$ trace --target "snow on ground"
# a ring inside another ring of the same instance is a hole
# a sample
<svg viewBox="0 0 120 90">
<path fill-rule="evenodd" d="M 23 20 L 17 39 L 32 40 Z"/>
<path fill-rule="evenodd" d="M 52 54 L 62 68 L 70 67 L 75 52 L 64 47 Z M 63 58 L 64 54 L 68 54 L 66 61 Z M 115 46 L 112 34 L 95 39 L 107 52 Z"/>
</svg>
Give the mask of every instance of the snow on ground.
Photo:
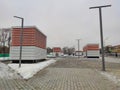
<svg viewBox="0 0 120 90">
<path fill-rule="evenodd" d="M 105 61 L 107 62 L 120 63 L 120 58 L 112 57 L 105 57 Z"/>
<path fill-rule="evenodd" d="M 111 81 L 117 84 L 118 83 L 120 82 L 120 79 L 111 73 L 104 72 L 100 72 L 100 74 L 106 77 Z"/>
<path fill-rule="evenodd" d="M 0 61 L 7 60 L 9 60 L 9 57 L 0 57 Z"/>
<path fill-rule="evenodd" d="M 15 70 L 15 71 L 21 75 L 24 79 L 28 79 L 32 77 L 34 75 L 39 71 L 43 69 L 51 64 L 56 62 L 57 61 L 52 59 L 47 61 L 31 64 L 21 64 L 21 66 L 19 69 L 19 64 L 8 64 L 8 66 Z"/>
<path fill-rule="evenodd" d="M 11 69 L 5 64 L 1 62 L 0 63 L 0 78 L 6 78 L 10 79 L 15 78 L 20 78 L 20 76 L 15 72 Z"/>
</svg>

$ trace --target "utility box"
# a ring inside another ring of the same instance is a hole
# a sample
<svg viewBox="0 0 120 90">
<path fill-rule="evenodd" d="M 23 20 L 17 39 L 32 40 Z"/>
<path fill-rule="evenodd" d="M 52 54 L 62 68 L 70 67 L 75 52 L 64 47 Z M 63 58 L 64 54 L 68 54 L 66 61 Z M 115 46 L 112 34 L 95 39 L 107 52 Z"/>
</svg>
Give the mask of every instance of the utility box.
<svg viewBox="0 0 120 90">
<path fill-rule="evenodd" d="M 99 44 L 86 44 L 88 45 L 84 46 L 83 50 L 84 54 L 83 52 L 84 57 L 91 58 L 99 58 L 100 54 L 99 48 Z"/>
<path fill-rule="evenodd" d="M 45 59 L 46 57 L 46 37 L 40 30 L 33 26 L 25 26 L 23 30 L 23 34 L 22 49 L 22 55 L 21 59 L 24 60 L 36 60 Z M 10 55 L 10 59 L 13 60 L 19 60 L 20 54 L 20 37 L 21 27 L 13 27 L 11 33 L 11 40 Z"/>
</svg>

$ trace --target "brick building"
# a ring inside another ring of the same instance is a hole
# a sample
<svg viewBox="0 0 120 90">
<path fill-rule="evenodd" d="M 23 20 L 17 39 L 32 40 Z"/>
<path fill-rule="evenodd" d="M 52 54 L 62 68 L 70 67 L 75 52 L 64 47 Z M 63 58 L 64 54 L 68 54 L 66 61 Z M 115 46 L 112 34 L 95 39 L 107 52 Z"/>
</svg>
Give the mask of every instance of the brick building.
<svg viewBox="0 0 120 90">
<path fill-rule="evenodd" d="M 33 26 L 25 26 L 23 31 L 23 35 L 22 50 L 22 60 L 36 60 L 45 59 L 46 57 L 46 36 L 37 28 Z M 17 60 L 19 59 L 20 47 L 20 35 L 21 27 L 13 27 L 11 33 L 11 41 L 10 54 L 10 58 L 13 60 Z"/>
</svg>

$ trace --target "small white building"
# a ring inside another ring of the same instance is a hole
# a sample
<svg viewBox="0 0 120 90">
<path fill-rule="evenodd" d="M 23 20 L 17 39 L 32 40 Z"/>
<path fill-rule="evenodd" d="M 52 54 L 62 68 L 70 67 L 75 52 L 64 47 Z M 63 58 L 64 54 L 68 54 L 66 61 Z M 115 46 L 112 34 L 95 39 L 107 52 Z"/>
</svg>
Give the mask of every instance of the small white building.
<svg viewBox="0 0 120 90">
<path fill-rule="evenodd" d="M 60 47 L 53 47 L 53 55 L 56 57 L 62 56 L 62 51 Z"/>
<path fill-rule="evenodd" d="M 84 57 L 91 58 L 99 58 L 100 54 L 99 48 L 99 44 L 87 44 L 85 47 L 84 45 L 83 52 Z"/>
</svg>

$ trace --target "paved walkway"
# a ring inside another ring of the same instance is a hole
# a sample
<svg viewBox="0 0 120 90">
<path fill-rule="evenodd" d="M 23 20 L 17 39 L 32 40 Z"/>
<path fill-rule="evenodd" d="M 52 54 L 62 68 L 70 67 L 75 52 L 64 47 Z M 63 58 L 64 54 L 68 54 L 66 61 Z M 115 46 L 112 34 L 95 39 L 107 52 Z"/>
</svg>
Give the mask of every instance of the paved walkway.
<svg viewBox="0 0 120 90">
<path fill-rule="evenodd" d="M 4 64 L 0 62 L 0 90 L 35 90 L 33 87 L 28 84 L 26 84 L 28 83 L 24 80 L 18 75 L 13 71 L 10 69 Z"/>
<path fill-rule="evenodd" d="M 44 71 L 42 72 L 45 74 L 38 73 L 35 77 L 30 80 L 29 81 L 30 84 L 34 86 L 36 90 L 118 90 L 116 85 L 108 80 L 103 76 L 98 73 L 97 71 L 89 69 L 85 69 L 71 68 L 48 68 Z"/>
<path fill-rule="evenodd" d="M 64 59 L 59 59 L 56 63 L 37 73 L 34 77 L 26 81 L 19 77 L 18 78 L 14 78 L 8 75 L 8 77 L 0 77 L 0 90 L 120 90 L 120 89 L 119 85 L 118 85 L 113 82 L 109 80 L 103 75 L 102 75 L 95 69 L 93 68 L 99 68 L 101 65 L 99 67 L 95 67 L 99 65 L 99 63 L 96 64 L 96 62 L 99 62 L 95 60 L 95 61 L 80 60 L 73 58 L 62 58 Z M 118 64 L 114 64 L 113 67 L 117 65 Z"/>
<path fill-rule="evenodd" d="M 68 59 L 67 58 L 65 59 L 59 59 L 59 60 L 56 64 L 52 65 L 41 72 L 40 72 L 33 78 L 29 80 L 28 79 L 28 83 L 32 85 L 37 90 L 120 90 L 118 86 L 113 83 L 113 82 L 108 80 L 107 78 L 100 74 L 97 70 L 91 68 L 87 68 L 83 66 L 85 65 L 78 66 L 83 62 L 79 60 Z"/>
<path fill-rule="evenodd" d="M 112 57 L 105 57 L 105 61 L 107 62 L 120 63 L 120 58 Z"/>
<path fill-rule="evenodd" d="M 27 82 L 21 79 L 10 79 L 4 78 L 0 78 L 0 90 L 36 90 L 34 88 L 26 83 Z"/>
</svg>

